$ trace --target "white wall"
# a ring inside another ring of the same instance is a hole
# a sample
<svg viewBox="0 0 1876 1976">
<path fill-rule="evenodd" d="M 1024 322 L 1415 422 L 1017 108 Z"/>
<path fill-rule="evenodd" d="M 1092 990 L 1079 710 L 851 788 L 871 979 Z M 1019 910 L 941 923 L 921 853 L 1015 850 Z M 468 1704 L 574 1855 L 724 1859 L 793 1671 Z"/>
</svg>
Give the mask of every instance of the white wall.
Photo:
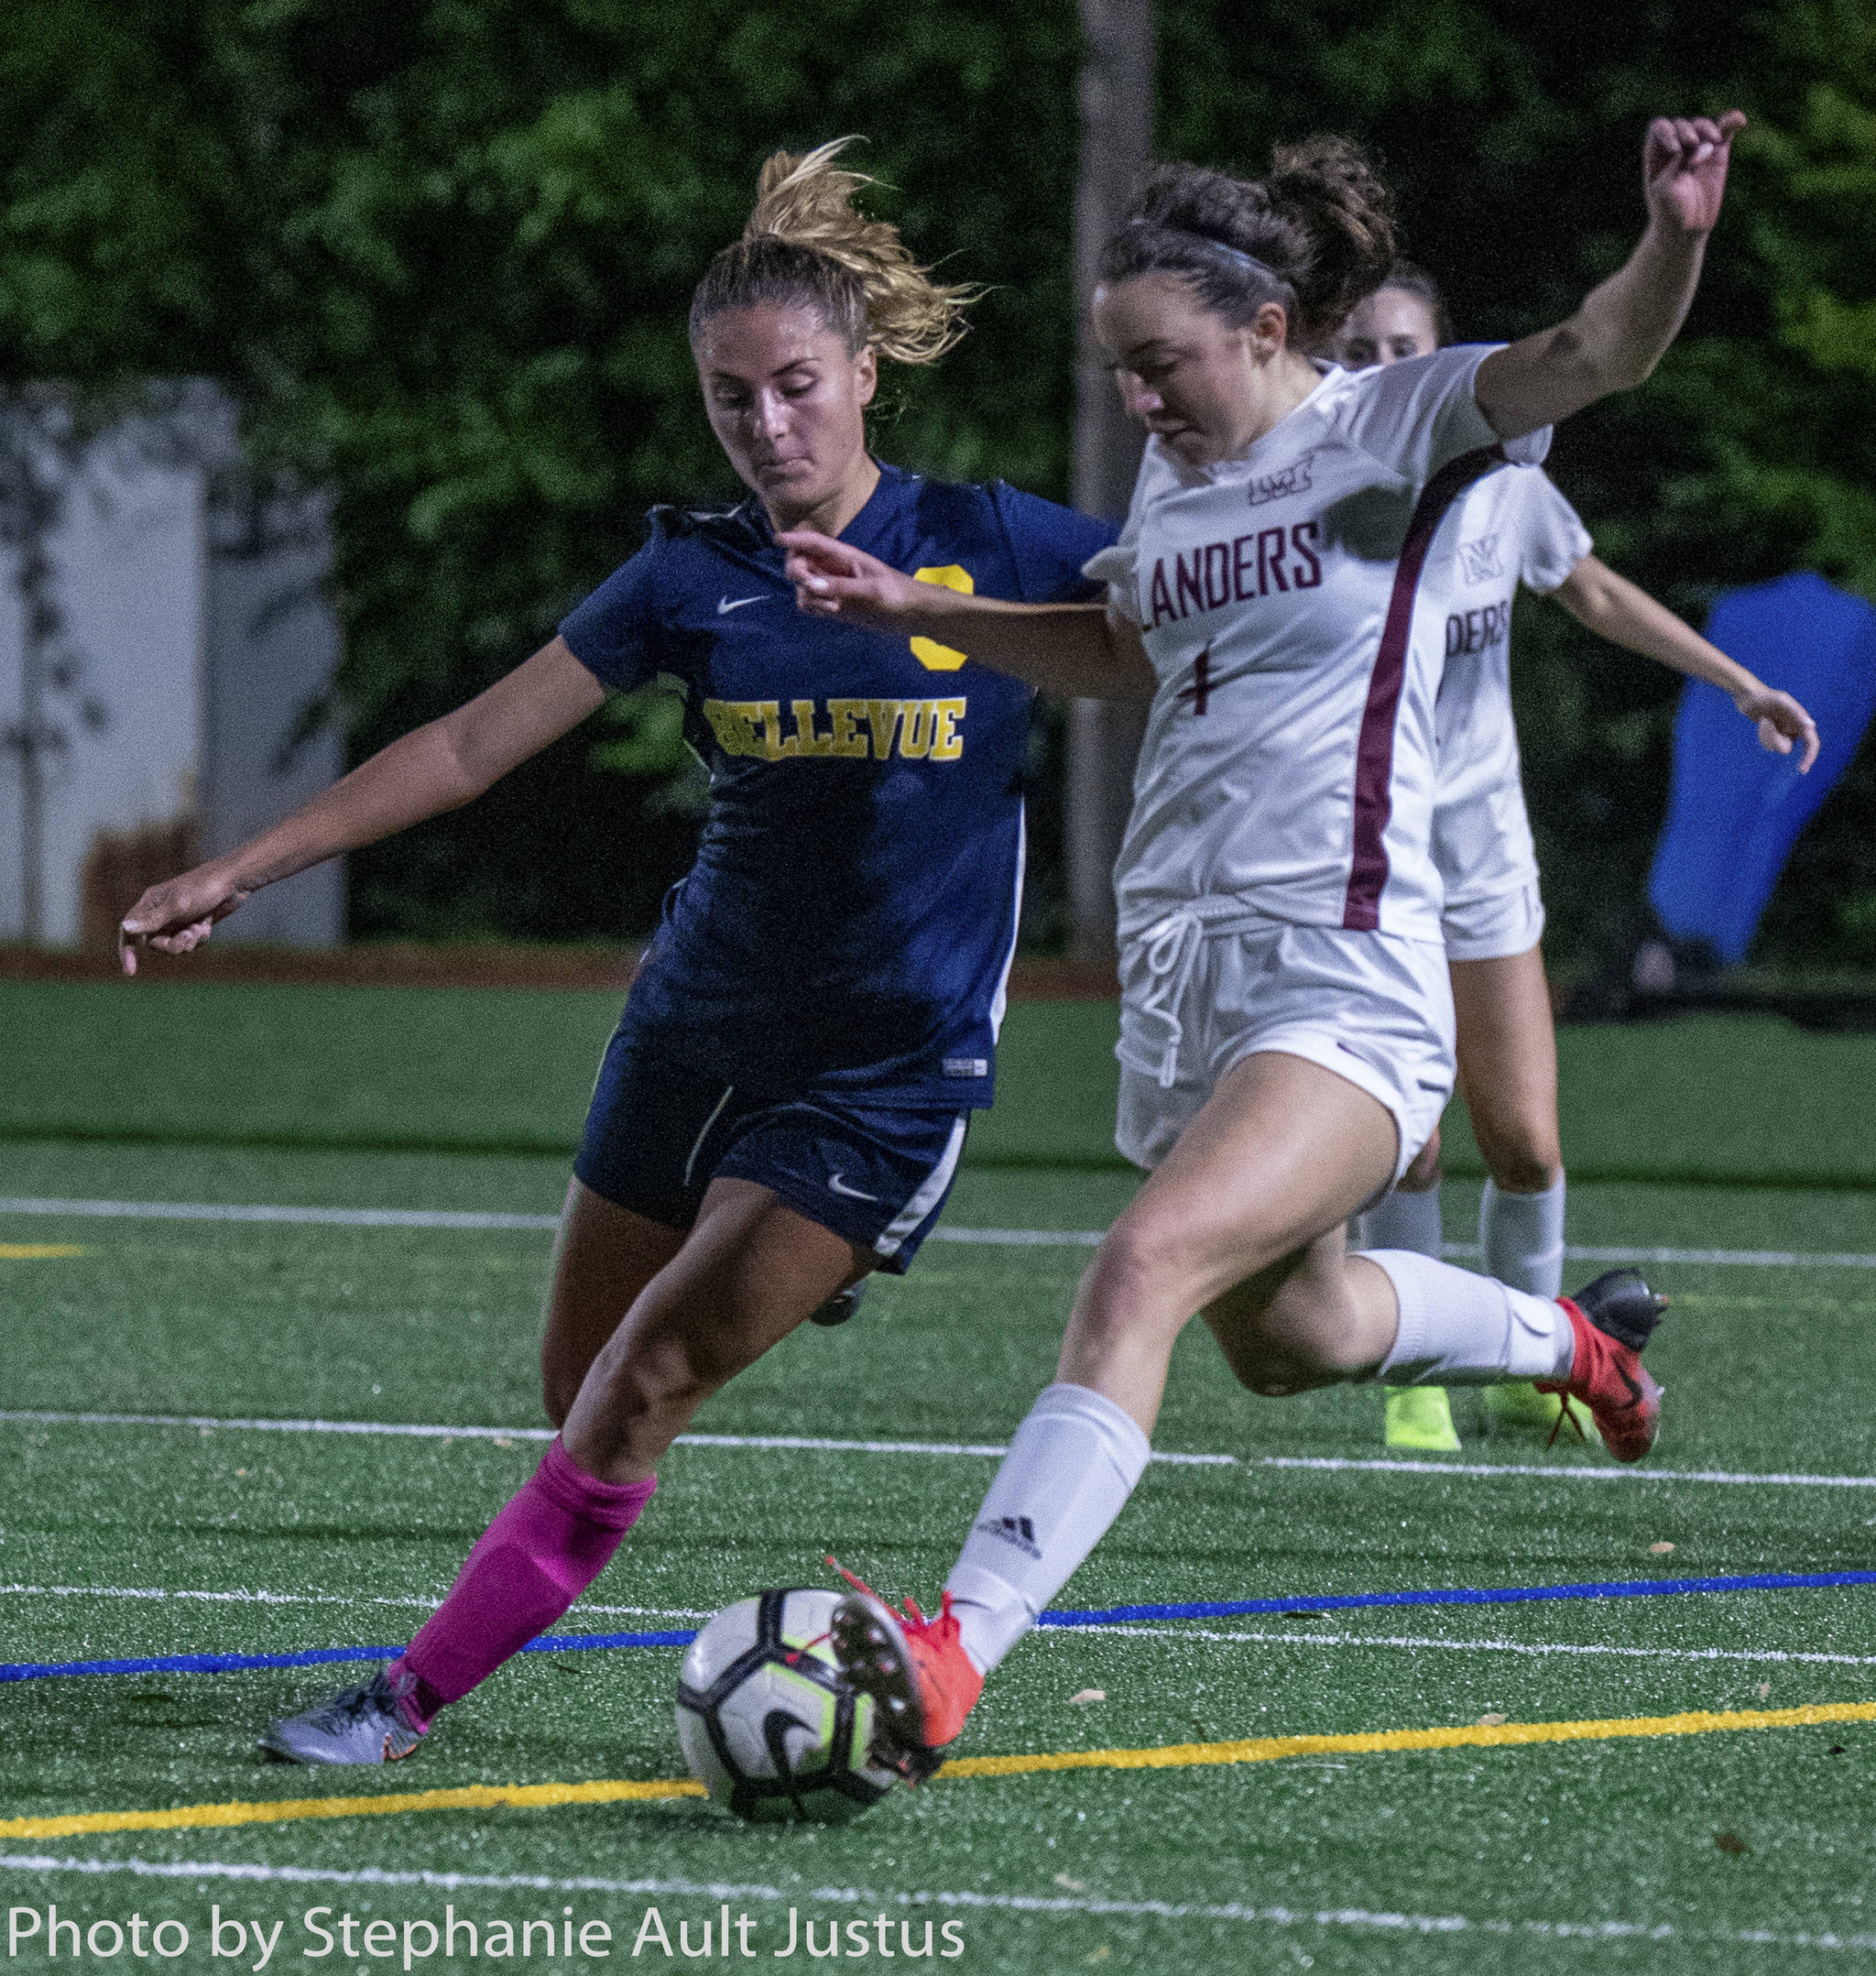
<svg viewBox="0 0 1876 1976">
<path fill-rule="evenodd" d="M 192 807 L 199 768 L 205 591 L 204 474 L 202 468 L 128 461 L 100 446 L 67 481 L 63 517 L 48 543 L 65 636 L 82 668 L 71 689 L 46 692 L 44 712 L 67 746 L 43 754 L 43 936 L 49 944 L 69 944 L 79 936 L 79 874 L 95 833 L 170 819 Z M 0 927 L 17 938 L 23 930 L 22 767 L 16 751 L 0 757 L 0 865 L 10 880 L 0 894 Z M 10 557 L 0 618 L 0 667 L 9 723 L 20 718 L 24 623 Z M 104 724 L 94 732 L 79 716 L 82 699 L 102 706 Z"/>
<path fill-rule="evenodd" d="M 68 745 L 43 757 L 42 938 L 50 945 L 71 944 L 80 936 L 80 874 L 96 835 L 196 815 L 210 852 L 228 847 L 332 779 L 341 767 L 339 737 L 330 729 L 281 761 L 300 709 L 327 685 L 340 653 L 336 624 L 318 592 L 328 557 L 322 511 L 309 508 L 296 530 L 258 530 L 211 504 L 212 467 L 233 457 L 232 422 L 224 406 L 201 398 L 157 450 L 147 429 L 110 435 L 65 475 L 62 515 L 48 542 L 65 639 L 81 668 L 71 688 L 46 692 L 44 710 Z M 263 892 L 217 936 L 326 945 L 344 936 L 344 872 L 335 865 Z M 24 936 L 22 767 L 17 749 L 0 749 L 0 939 Z M 16 560 L 0 551 L 0 726 L 16 726 L 21 717 L 23 623 Z M 95 731 L 80 715 L 86 700 L 104 710 Z"/>
<path fill-rule="evenodd" d="M 221 516 L 213 529 L 208 573 L 202 802 L 206 853 L 213 856 L 232 848 L 331 782 L 344 770 L 342 742 L 335 722 L 294 746 L 302 710 L 333 676 L 340 656 L 339 627 L 319 591 L 330 558 L 323 505 L 310 503 L 292 511 L 278 507 L 263 518 L 263 538 Z M 344 938 L 344 863 L 335 860 L 262 890 L 218 929 L 215 938 L 322 946 Z"/>
</svg>

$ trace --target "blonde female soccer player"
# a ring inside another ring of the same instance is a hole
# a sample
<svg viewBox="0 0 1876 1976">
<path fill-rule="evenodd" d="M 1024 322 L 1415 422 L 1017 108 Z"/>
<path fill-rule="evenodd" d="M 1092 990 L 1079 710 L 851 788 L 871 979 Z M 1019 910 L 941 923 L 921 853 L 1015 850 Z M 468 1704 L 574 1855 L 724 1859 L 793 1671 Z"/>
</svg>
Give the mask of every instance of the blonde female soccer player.
<svg viewBox="0 0 1876 1976">
<path fill-rule="evenodd" d="M 1449 528 L 1452 553 L 1429 559 L 1415 632 L 1443 648 L 1445 665 L 1436 704 L 1438 776 L 1431 841 L 1444 891 L 1442 924 L 1456 1019 L 1457 1083 L 1489 1171 L 1478 1219 L 1485 1272 L 1519 1288 L 1553 1298 L 1562 1290 L 1565 1209 L 1554 1029 L 1539 942 L 1544 925 L 1534 847 L 1524 804 L 1508 664 L 1513 595 L 1518 584 L 1554 598 L 1598 636 L 1724 690 L 1769 749 L 1799 753 L 1799 770 L 1807 771 L 1819 748 L 1815 724 L 1795 699 L 1767 685 L 1598 558 L 1578 516 L 1539 467 L 1485 475 L 1463 496 Z M 1451 339 L 1445 300 L 1431 276 L 1403 262 L 1350 312 L 1330 349 L 1345 368 L 1360 369 L 1427 356 Z M 1393 1193 L 1360 1218 L 1360 1246 L 1441 1254 L 1440 1139 L 1436 1129 Z M 1389 1447 L 1449 1452 L 1460 1446 L 1445 1389 L 1423 1384 L 1388 1391 L 1385 1437 Z M 1482 1388 L 1479 1398 L 1496 1427 L 1555 1431 L 1563 1401 L 1523 1381 Z"/>
<path fill-rule="evenodd" d="M 813 530 L 787 536 L 803 609 L 934 637 L 1038 683 L 1152 699 L 1117 881 L 1123 951 L 1118 1144 L 1151 1174 L 1083 1278 L 1053 1384 L 1021 1424 L 949 1580 L 939 1619 L 900 1616 L 858 1588 L 836 1616 L 836 1646 L 853 1681 L 879 1698 L 908 1770 L 926 1770 L 958 1731 L 984 1681 L 1117 1517 L 1145 1466 L 1173 1340 L 1201 1311 L 1242 1383 L 1268 1395 L 1374 1377 L 1391 1384 L 1535 1379 L 1583 1400 L 1618 1458 L 1638 1460 L 1654 1441 L 1661 1395 L 1640 1358 L 1662 1305 L 1634 1272 L 1613 1272 L 1571 1300 L 1543 1297 L 1405 1250 L 1347 1254 L 1346 1219 L 1392 1187 L 1435 1127 L 1455 1078 L 1452 1012 L 1432 844 L 1439 650 L 1412 632 L 1422 574 L 1448 540 L 1451 508 L 1478 479 L 1542 455 L 1549 424 L 1647 377 L 1685 315 L 1721 201 L 1737 115 L 1653 123 L 1642 161 L 1649 225 L 1628 262 L 1557 328 L 1501 349 L 1461 348 L 1353 374 L 1308 360 L 1397 259 L 1388 195 L 1352 146 L 1331 138 L 1282 151 L 1262 182 L 1180 164 L 1159 168 L 1103 257 L 1093 320 L 1129 407 L 1151 432 L 1122 541 L 1089 567 L 1110 581 L 1107 607 L 1040 607 L 928 592 Z"/>
<path fill-rule="evenodd" d="M 988 1104 L 1023 873 L 1023 775 L 1032 695 L 1016 681 L 905 634 L 855 635 L 797 612 L 776 530 L 809 523 L 913 577 L 1046 600 L 1090 595 L 1081 566 L 1115 531 L 1009 486 L 940 484 L 874 461 L 865 430 L 880 360 L 930 362 L 961 333 L 959 291 L 933 286 L 890 228 L 853 207 L 861 179 L 833 163 L 837 146 L 769 159 L 745 235 L 714 258 L 693 294 L 690 340 L 711 425 L 750 496 L 724 512 L 656 508 L 647 545 L 568 616 L 551 643 L 476 701 L 392 746 L 255 843 L 148 892 L 123 924 L 128 965 L 139 944 L 186 952 L 259 886 L 463 803 L 598 708 L 605 692 L 671 673 L 684 682 L 686 733 L 711 770 L 712 806 L 693 869 L 675 892 L 603 1063 L 562 1222 L 541 1353 L 546 1411 L 560 1433 L 538 1470 L 476 1543 L 438 1612 L 377 1676 L 267 1730 L 263 1748 L 302 1763 L 375 1763 L 411 1754 L 437 1716 L 566 1612 L 612 1557 L 653 1492 L 659 1462 L 701 1402 L 870 1271 L 903 1272 L 943 1207 L 974 1108 Z"/>
</svg>

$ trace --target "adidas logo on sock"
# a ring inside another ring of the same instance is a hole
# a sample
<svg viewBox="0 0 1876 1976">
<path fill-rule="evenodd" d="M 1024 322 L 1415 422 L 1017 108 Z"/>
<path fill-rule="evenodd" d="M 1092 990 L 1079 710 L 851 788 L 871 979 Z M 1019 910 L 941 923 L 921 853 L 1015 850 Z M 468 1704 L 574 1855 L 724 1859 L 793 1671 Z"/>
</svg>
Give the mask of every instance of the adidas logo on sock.
<svg viewBox="0 0 1876 1976">
<path fill-rule="evenodd" d="M 1032 1521 L 1026 1515 L 987 1518 L 975 1526 L 978 1532 L 999 1538 L 1014 1545 L 1033 1559 L 1040 1559 L 1042 1553 L 1036 1542 Z"/>
</svg>

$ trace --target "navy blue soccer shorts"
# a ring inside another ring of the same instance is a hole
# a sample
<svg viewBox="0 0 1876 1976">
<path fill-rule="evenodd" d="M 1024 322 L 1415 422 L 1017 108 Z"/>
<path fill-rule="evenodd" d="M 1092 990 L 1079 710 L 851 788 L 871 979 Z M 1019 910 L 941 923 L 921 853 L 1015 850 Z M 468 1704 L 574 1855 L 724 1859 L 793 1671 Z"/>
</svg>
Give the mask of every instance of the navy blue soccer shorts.
<svg viewBox="0 0 1876 1976">
<path fill-rule="evenodd" d="M 953 1108 L 876 1105 L 739 1086 L 710 1069 L 649 1054 L 621 1033 L 614 1036 L 602 1064 L 573 1173 L 584 1185 L 606 1200 L 668 1227 L 689 1229 L 712 1179 L 733 1176 L 764 1185 L 798 1213 L 874 1256 L 876 1269 L 902 1274 L 943 1209 L 964 1146 L 970 1116 Z"/>
</svg>

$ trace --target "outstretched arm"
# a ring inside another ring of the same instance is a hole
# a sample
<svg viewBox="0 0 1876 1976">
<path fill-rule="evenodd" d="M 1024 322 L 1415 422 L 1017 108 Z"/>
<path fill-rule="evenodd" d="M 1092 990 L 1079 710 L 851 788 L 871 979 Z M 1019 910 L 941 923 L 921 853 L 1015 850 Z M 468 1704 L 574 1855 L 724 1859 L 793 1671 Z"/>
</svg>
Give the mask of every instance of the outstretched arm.
<svg viewBox="0 0 1876 1976">
<path fill-rule="evenodd" d="M 811 615 L 834 616 L 860 627 L 933 639 L 1042 690 L 1088 698 L 1151 699 L 1157 682 L 1137 628 L 1101 604 L 1031 605 L 970 595 L 913 580 L 878 560 L 816 531 L 801 529 L 778 536 L 788 551 L 786 573 L 796 585 L 798 606 Z"/>
<path fill-rule="evenodd" d="M 467 802 L 599 708 L 605 689 L 558 638 L 473 701 L 398 739 L 278 824 L 234 850 L 147 890 L 120 925 L 119 946 L 124 972 L 135 975 L 136 949 L 147 944 L 171 955 L 190 952 L 256 890 Z"/>
<path fill-rule="evenodd" d="M 1479 408 L 1501 438 L 1515 438 L 1562 420 L 1604 396 L 1637 386 L 1650 375 L 1682 325 L 1697 285 L 1707 236 L 1720 214 L 1732 138 L 1747 121 L 1736 110 L 1719 118 L 1657 118 L 1648 129 L 1642 171 L 1649 218 L 1643 236 L 1621 269 L 1594 289 L 1567 322 L 1495 352 L 1479 366 L 1474 388 Z"/>
<path fill-rule="evenodd" d="M 1685 674 L 1712 682 L 1731 697 L 1741 715 L 1756 723 L 1761 747 L 1787 755 L 1799 748 L 1799 772 L 1807 772 L 1816 759 L 1820 743 L 1814 720 L 1793 696 L 1769 687 L 1642 589 L 1591 555 L 1585 558 L 1553 595 L 1585 626 L 1608 640 L 1652 659 Z"/>
</svg>

